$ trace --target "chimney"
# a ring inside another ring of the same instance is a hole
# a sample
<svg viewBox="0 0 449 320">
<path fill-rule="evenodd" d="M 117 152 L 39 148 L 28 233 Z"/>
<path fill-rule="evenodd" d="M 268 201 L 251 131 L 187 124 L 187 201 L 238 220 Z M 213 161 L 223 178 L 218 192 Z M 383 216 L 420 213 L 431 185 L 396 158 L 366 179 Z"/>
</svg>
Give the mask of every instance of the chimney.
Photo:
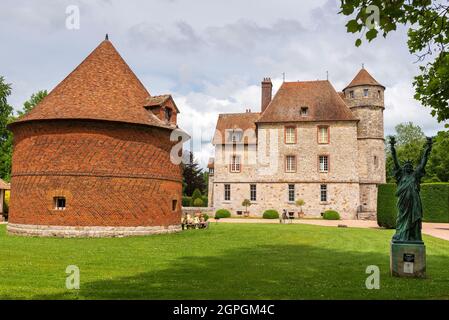
<svg viewBox="0 0 449 320">
<path fill-rule="evenodd" d="M 262 87 L 261 94 L 262 97 L 261 102 L 261 111 L 263 112 L 269 104 L 271 102 L 272 96 L 272 83 L 270 78 L 264 78 L 261 84 L 261 89 Z"/>
</svg>

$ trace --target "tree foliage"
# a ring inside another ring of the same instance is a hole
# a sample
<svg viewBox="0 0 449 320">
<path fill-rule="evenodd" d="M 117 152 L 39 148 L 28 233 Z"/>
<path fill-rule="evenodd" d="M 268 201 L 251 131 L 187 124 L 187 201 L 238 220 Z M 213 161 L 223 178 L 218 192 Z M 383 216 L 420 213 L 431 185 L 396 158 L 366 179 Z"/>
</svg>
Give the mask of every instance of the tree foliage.
<svg viewBox="0 0 449 320">
<path fill-rule="evenodd" d="M 18 111 L 18 116 L 22 116 L 29 112 L 38 104 L 48 95 L 47 90 L 41 90 L 36 93 L 31 95 L 30 99 L 26 101 L 23 105 L 23 109 Z"/>
<path fill-rule="evenodd" d="M 395 136 L 397 143 L 396 148 L 399 161 L 402 162 L 408 160 L 412 160 L 415 166 L 419 163 L 422 155 L 423 147 L 426 141 L 424 133 L 420 127 L 410 122 L 400 124 L 395 127 L 396 132 L 394 136 Z M 440 131 L 434 139 L 434 144 L 426 168 L 426 174 L 423 180 L 425 182 L 449 182 L 449 132 Z M 394 167 L 392 158 L 388 147 L 386 147 L 387 154 L 386 165 L 387 182 L 394 182 Z"/>
<path fill-rule="evenodd" d="M 0 178 L 9 181 L 10 177 L 11 157 L 10 157 L 12 148 L 11 144 L 12 140 L 12 136 L 6 127 L 8 123 L 12 120 L 13 114 L 13 108 L 9 105 L 7 100 L 11 93 L 11 84 L 6 83 L 4 77 L 0 77 Z"/>
<path fill-rule="evenodd" d="M 203 171 L 197 162 L 194 158 L 194 156 L 192 152 L 187 151 L 187 155 L 188 159 L 187 163 L 183 164 L 183 189 L 184 195 L 192 196 L 195 189 L 198 189 L 202 195 L 206 190 L 206 185 L 204 177 Z"/>
<path fill-rule="evenodd" d="M 417 0 L 397 0 L 393 1 L 377 0 L 341 0 L 340 13 L 353 18 L 346 23 L 347 32 L 363 34 L 368 41 L 375 39 L 380 31 L 384 38 L 392 31 L 396 30 L 398 25 L 408 25 L 408 46 L 410 53 L 415 54 L 419 61 L 423 63 L 420 67 L 420 73 L 415 78 L 414 84 L 415 90 L 415 98 L 425 106 L 430 108 L 432 116 L 436 117 L 439 122 L 449 120 L 449 53 L 447 52 L 449 44 L 449 2 L 445 1 Z M 366 24 L 373 19 L 373 13 L 370 8 L 376 8 L 380 11 L 376 27 Z M 355 45 L 359 47 L 362 43 L 362 36 L 356 40 Z"/>
<path fill-rule="evenodd" d="M 8 123 L 14 122 L 17 118 L 14 114 L 13 107 L 8 104 L 7 99 L 11 94 L 11 85 L 5 82 L 4 77 L 0 77 L 0 178 L 9 181 L 10 179 L 11 171 L 13 135 L 6 127 Z M 18 115 L 21 116 L 33 109 L 47 94 L 47 90 L 41 90 L 31 96 L 31 98 L 23 104 L 23 109 L 18 111 Z"/>
</svg>

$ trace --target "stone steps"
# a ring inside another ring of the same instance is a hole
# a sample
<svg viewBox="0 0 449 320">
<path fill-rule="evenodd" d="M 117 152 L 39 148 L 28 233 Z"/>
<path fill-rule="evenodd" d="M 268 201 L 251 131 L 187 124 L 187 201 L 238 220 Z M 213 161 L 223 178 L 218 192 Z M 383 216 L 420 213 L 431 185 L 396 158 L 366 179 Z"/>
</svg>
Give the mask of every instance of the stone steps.
<svg viewBox="0 0 449 320">
<path fill-rule="evenodd" d="M 377 220 L 377 215 L 375 211 L 365 211 L 363 212 L 359 212 L 358 215 L 358 220 Z"/>
</svg>

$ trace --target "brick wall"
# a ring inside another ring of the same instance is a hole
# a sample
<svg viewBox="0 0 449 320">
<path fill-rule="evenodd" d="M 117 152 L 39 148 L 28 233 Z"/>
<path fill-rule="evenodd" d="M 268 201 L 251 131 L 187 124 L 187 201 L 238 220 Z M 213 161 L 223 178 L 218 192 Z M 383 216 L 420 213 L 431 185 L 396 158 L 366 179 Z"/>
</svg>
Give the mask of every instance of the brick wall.
<svg viewBox="0 0 449 320">
<path fill-rule="evenodd" d="M 17 124 L 14 128 L 14 145 L 10 208 L 10 223 L 17 224 L 75 226 L 167 226 L 181 223 L 181 168 L 170 162 L 170 152 L 172 144 L 169 140 L 170 131 L 164 129 L 116 123 L 85 121 L 65 121 L 64 120 Z M 54 197 L 66 197 L 66 210 L 54 210 Z M 176 200 L 176 209 L 172 210 L 173 200 Z"/>
</svg>

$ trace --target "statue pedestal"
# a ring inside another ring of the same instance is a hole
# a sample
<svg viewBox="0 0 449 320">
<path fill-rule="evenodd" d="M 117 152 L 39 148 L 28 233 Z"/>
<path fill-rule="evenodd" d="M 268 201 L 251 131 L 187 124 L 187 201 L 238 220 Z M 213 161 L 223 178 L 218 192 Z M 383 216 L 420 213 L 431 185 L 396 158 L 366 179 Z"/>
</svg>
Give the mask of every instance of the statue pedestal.
<svg viewBox="0 0 449 320">
<path fill-rule="evenodd" d="M 396 242 L 391 242 L 390 262 L 390 266 L 391 276 L 401 277 L 426 278 L 426 254 L 425 247 L 424 243 Z"/>
</svg>

